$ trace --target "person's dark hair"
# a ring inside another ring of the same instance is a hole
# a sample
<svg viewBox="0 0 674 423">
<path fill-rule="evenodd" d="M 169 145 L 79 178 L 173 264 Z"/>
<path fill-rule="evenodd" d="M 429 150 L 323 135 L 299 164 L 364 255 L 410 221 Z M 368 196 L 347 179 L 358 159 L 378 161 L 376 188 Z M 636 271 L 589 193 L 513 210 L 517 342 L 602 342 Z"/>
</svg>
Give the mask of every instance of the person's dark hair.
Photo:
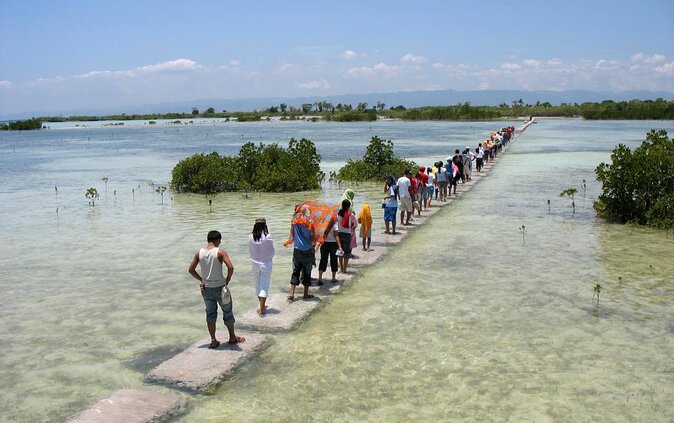
<svg viewBox="0 0 674 423">
<path fill-rule="evenodd" d="M 443 161 L 439 161 L 438 163 L 437 161 L 437 166 L 435 166 L 439 169 L 442 168 L 443 164 Z"/>
<path fill-rule="evenodd" d="M 345 215 L 346 211 L 348 211 L 351 205 L 350 201 L 346 199 L 342 200 L 340 211 L 339 209 L 338 214 L 341 218 L 342 217 Z"/>
<path fill-rule="evenodd" d="M 426 172 L 427 174 L 431 174 L 432 173 L 432 169 L 431 167 L 427 167 Z"/>
<path fill-rule="evenodd" d="M 209 232 L 207 236 L 207 242 L 212 243 L 210 242 L 220 241 L 222 238 L 222 236 L 220 232 L 215 230 L 213 230 Z"/>
<path fill-rule="evenodd" d="M 407 175 L 411 175 L 411 171 L 409 169 L 405 169 L 404 174 Z"/>
<path fill-rule="evenodd" d="M 459 154 L 460 152 L 459 148 L 458 150 L 457 148 L 455 151 L 455 154 Z"/>
<path fill-rule="evenodd" d="M 263 233 L 265 236 L 269 234 L 267 224 L 263 222 L 258 222 L 254 224 L 252 232 L 253 238 L 255 242 L 257 242 L 261 240 Z"/>
</svg>

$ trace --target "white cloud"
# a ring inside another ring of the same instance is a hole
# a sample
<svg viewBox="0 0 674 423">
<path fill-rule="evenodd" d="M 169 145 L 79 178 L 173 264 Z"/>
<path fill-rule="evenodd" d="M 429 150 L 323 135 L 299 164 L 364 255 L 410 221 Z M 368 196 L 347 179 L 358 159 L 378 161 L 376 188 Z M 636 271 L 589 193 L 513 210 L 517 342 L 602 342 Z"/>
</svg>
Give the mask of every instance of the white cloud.
<svg viewBox="0 0 674 423">
<path fill-rule="evenodd" d="M 171 72 L 178 71 L 176 72 L 196 70 L 201 68 L 201 65 L 191 60 L 187 59 L 176 59 L 178 60 L 169 61 L 157 64 L 143 66 L 135 69 L 133 72 L 140 74 L 156 73 L 161 72 Z"/>
<path fill-rule="evenodd" d="M 432 66 L 433 69 L 444 69 L 445 67 L 445 65 L 441 63 L 433 63 Z"/>
<path fill-rule="evenodd" d="M 297 84 L 297 88 L 302 89 L 327 89 L 331 88 L 329 83 L 327 81 L 323 80 L 316 80 Z"/>
<path fill-rule="evenodd" d="M 600 59 L 595 63 L 594 68 L 597 69 L 609 70 L 618 68 L 619 62 L 612 60 Z"/>
<path fill-rule="evenodd" d="M 372 66 L 366 66 L 348 69 L 346 72 L 346 74 L 352 77 L 359 78 L 368 78 L 373 77 L 380 74 L 388 75 L 388 76 L 396 74 L 400 69 L 400 67 L 395 65 L 387 65 L 381 62 Z"/>
<path fill-rule="evenodd" d="M 674 76 L 674 62 L 669 62 L 657 67 L 654 69 L 658 74 L 668 76 Z"/>
<path fill-rule="evenodd" d="M 484 82 L 484 81 L 479 84 L 479 89 L 482 90 L 486 90 L 490 88 L 490 84 L 488 82 Z"/>
<path fill-rule="evenodd" d="M 0 87 L 11 87 L 12 85 L 13 84 L 9 81 L 5 80 L 0 80 Z"/>
<path fill-rule="evenodd" d="M 239 60 L 233 59 L 229 61 L 229 64 L 232 66 L 240 66 L 241 64 L 241 62 Z"/>
<path fill-rule="evenodd" d="M 347 50 L 341 54 L 340 57 L 344 59 L 349 60 L 356 58 L 358 56 L 357 53 L 351 50 Z"/>
<path fill-rule="evenodd" d="M 523 63 L 524 65 L 530 67 L 540 67 L 541 63 L 539 60 L 531 59 L 527 59 L 523 61 Z"/>
<path fill-rule="evenodd" d="M 666 60 L 666 56 L 659 54 L 655 54 L 650 56 L 640 52 L 631 56 L 630 58 L 632 62 L 638 62 L 650 64 L 654 64 L 663 62 Z"/>
<path fill-rule="evenodd" d="M 401 58 L 401 62 L 405 63 L 420 64 L 425 62 L 429 60 L 428 59 L 422 56 L 416 56 L 408 53 Z"/>
<path fill-rule="evenodd" d="M 559 66 L 563 63 L 562 62 L 560 59 L 556 58 L 553 58 L 547 61 L 547 63 L 548 65 L 553 66 Z"/>
<path fill-rule="evenodd" d="M 521 66 L 519 64 L 513 63 L 505 63 L 501 65 L 501 69 L 508 71 L 519 70 L 521 69 Z"/>
<path fill-rule="evenodd" d="M 161 73 L 178 73 L 197 70 L 202 68 L 202 66 L 192 60 L 186 59 L 178 59 L 156 64 L 142 66 L 131 70 L 113 71 L 108 70 L 98 71 L 93 71 L 83 74 L 75 75 L 74 78 L 83 79 L 95 77 L 129 77 L 131 78 L 146 75 Z"/>
</svg>

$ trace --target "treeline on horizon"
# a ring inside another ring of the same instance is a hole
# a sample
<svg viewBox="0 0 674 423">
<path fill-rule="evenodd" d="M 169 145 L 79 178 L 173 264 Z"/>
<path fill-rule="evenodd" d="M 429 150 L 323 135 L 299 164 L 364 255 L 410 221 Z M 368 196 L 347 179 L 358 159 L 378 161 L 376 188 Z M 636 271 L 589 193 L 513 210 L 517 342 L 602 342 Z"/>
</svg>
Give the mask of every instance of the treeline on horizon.
<svg viewBox="0 0 674 423">
<path fill-rule="evenodd" d="M 674 120 L 674 102 L 659 98 L 655 100 L 636 100 L 615 102 L 611 100 L 606 100 L 599 103 L 593 102 L 553 105 L 548 102 L 531 104 L 525 104 L 521 99 L 495 106 L 476 106 L 466 103 L 449 106 L 430 106 L 409 108 L 399 105 L 387 108 L 383 102 L 372 105 L 359 102 L 356 106 L 340 103 L 336 105 L 326 101 L 303 104 L 299 107 L 290 106 L 284 103 L 272 106 L 262 111 L 244 112 L 216 112 L 212 107 L 203 112 L 194 107 L 190 113 L 121 114 L 101 116 L 40 117 L 27 120 L 0 124 L 0 130 L 42 129 L 44 123 L 52 122 L 87 121 L 175 120 L 177 124 L 183 119 L 206 118 L 220 118 L 245 122 L 257 121 L 278 117 L 282 120 L 319 120 L 347 122 L 360 121 L 374 121 L 380 118 L 407 120 L 490 120 L 523 116 L 550 117 L 580 117 L 591 120 Z"/>
</svg>

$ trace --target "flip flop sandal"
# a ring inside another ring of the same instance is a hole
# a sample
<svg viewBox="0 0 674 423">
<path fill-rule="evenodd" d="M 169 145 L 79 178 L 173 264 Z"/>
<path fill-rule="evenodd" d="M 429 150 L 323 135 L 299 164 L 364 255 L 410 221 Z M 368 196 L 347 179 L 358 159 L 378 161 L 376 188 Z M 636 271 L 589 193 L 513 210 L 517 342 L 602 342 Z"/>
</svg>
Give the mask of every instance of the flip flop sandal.
<svg viewBox="0 0 674 423">
<path fill-rule="evenodd" d="M 219 347 L 220 346 L 220 342 L 217 340 L 212 340 L 208 348 L 211 349 L 215 349 Z"/>
</svg>

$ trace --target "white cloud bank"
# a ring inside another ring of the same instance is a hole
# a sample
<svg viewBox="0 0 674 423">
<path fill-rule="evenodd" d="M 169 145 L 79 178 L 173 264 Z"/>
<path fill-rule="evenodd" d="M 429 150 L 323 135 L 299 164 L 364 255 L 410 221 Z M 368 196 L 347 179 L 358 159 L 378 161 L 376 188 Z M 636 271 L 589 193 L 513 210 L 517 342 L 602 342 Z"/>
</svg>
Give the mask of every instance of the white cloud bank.
<svg viewBox="0 0 674 423">
<path fill-rule="evenodd" d="M 314 81 L 310 81 L 302 83 L 298 83 L 297 86 L 300 89 L 307 90 L 323 89 L 323 90 L 331 88 L 329 83 L 327 81 L 323 80 L 316 80 Z"/>
<path fill-rule="evenodd" d="M 645 90 L 674 92 L 674 61 L 663 54 L 638 52 L 621 57 L 607 57 L 564 59 L 556 57 L 529 57 L 522 60 L 475 64 L 444 62 L 439 58 L 429 58 L 412 54 L 395 55 L 387 61 L 380 58 L 369 60 L 373 53 L 347 50 L 331 62 L 319 61 L 266 63 L 252 66 L 235 59 L 227 60 L 223 64 L 207 66 L 188 58 L 182 58 L 120 70 L 94 70 L 70 76 L 55 76 L 25 81 L 0 80 L 0 115 L 34 111 L 51 111 L 119 107 L 208 98 L 297 97 L 310 93 L 333 94 L 406 91 L 436 89 L 475 90 L 479 89 L 554 90 L 581 89 L 599 91 Z M 352 58 L 363 62 L 358 66 L 353 66 Z"/>
</svg>

